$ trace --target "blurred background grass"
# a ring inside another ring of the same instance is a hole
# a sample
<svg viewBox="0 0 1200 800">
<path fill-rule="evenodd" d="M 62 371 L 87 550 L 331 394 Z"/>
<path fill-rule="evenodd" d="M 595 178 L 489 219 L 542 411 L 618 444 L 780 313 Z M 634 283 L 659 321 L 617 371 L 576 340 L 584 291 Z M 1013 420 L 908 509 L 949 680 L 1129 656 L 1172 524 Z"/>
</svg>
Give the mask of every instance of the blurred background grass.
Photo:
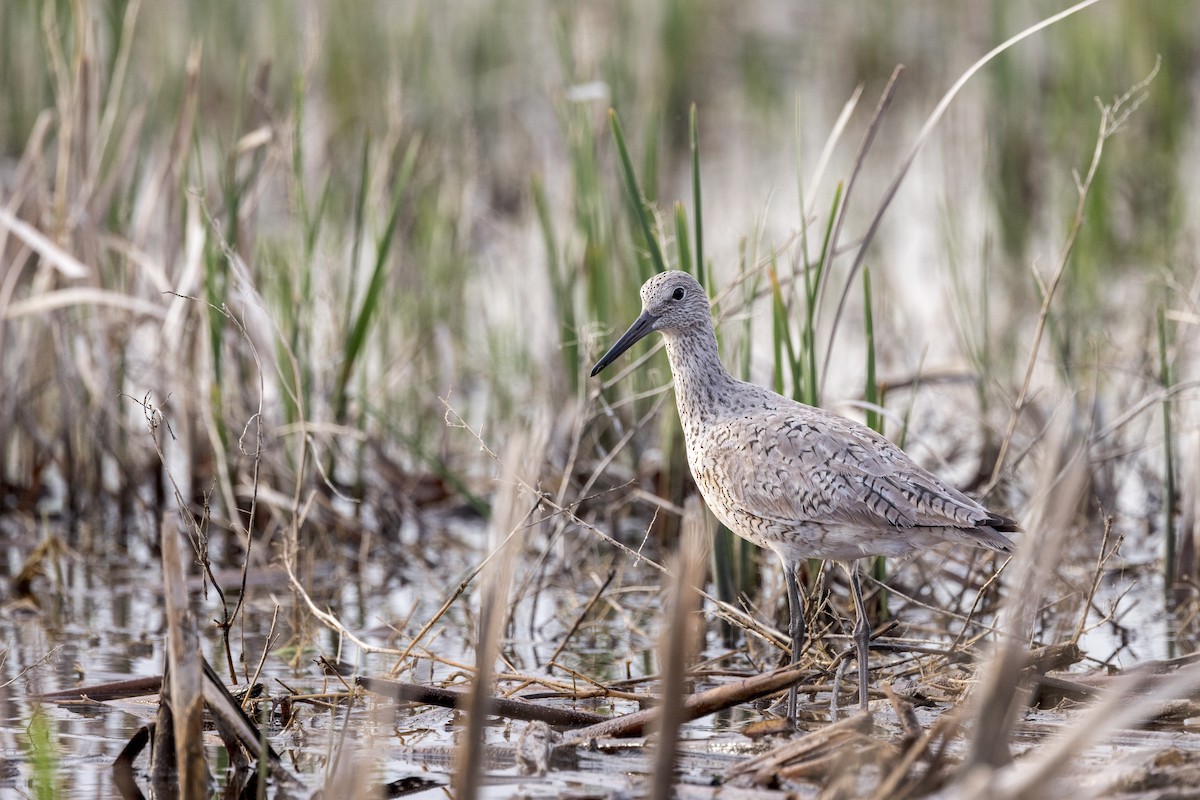
<svg viewBox="0 0 1200 800">
<path fill-rule="evenodd" d="M 255 464 L 246 426 L 260 420 L 267 434 L 260 481 L 278 493 L 267 504 L 287 510 L 294 487 L 334 487 L 376 509 L 412 475 L 431 475 L 484 509 L 493 467 L 472 439 L 445 425 L 444 397 L 472 428 L 500 440 L 525 425 L 553 424 L 545 484 L 592 486 L 574 473 L 651 409 L 668 377 L 662 356 L 606 391 L 598 413 L 587 367 L 638 310 L 637 287 L 651 266 L 618 169 L 607 109 L 620 113 L 635 170 L 672 265 L 680 263 L 670 205 L 680 199 L 693 226 L 689 108 L 697 107 L 704 195 L 702 264 L 723 320 L 722 346 L 734 372 L 766 385 L 800 386 L 776 354 L 790 324 L 798 343 L 807 320 L 804 281 L 877 96 L 897 63 L 906 66 L 848 208 L 843 247 L 857 240 L 931 107 L 971 62 L 1010 34 L 1063 7 L 1056 2 L 631 2 L 263 2 L 15 2 L 0 5 L 0 203 L 86 267 L 78 278 L 50 268 L 45 250 L 0 226 L 5 506 L 26 511 L 55 498 L 78 518 L 107 497 L 125 513 L 165 503 L 155 455 L 144 436 L 142 397 L 163 408 L 174 435 L 163 440 L 188 497 L 207 502 L 219 527 L 237 528 Z M 1052 316 L 1035 387 L 1040 415 L 1074 401 L 1102 428 L 1161 386 L 1193 380 L 1197 285 L 1196 118 L 1200 22 L 1189 0 L 1101 3 L 1005 53 L 964 90 L 906 180 L 869 254 L 874 309 L 864 316 L 860 288 L 851 293 L 851 321 L 840 327 L 822 401 L 873 397 L 867 369 L 899 385 L 927 373 L 973 375 L 977 437 L 994 442 L 1020 383 L 1040 300 L 1038 283 L 1060 248 L 1076 195 L 1072 170 L 1085 170 L 1096 136 L 1098 98 L 1108 102 L 1162 64 L 1141 108 L 1109 147 L 1087 204 L 1087 219 Z M 616 462 L 674 496 L 684 491 L 678 443 L 648 424 Z M 1155 476 L 1166 468 L 1151 412 L 1105 452 L 1131 448 Z M 807 185 L 840 108 L 860 84 L 865 91 L 819 187 Z M 1174 406 L 1177 459 L 1196 459 L 1194 391 Z M 975 443 L 958 483 L 991 470 L 988 444 Z M 831 308 L 818 309 L 812 335 L 821 354 L 833 334 Z M 569 430 L 596 412 L 583 448 L 571 448 Z M 1020 445 L 1036 442 L 1045 419 L 1034 413 Z M 1145 519 L 1174 505 L 1161 497 L 1142 502 Z M 784 289 L 775 295 L 763 269 L 774 261 Z M 845 282 L 845 259 L 833 261 L 831 290 Z M 1163 359 L 1155 319 L 1166 309 Z M 863 348 L 863 320 L 873 321 L 872 347 Z M 953 438 L 936 458 L 954 459 Z M 800 212 L 800 186 L 814 212 Z"/>
</svg>

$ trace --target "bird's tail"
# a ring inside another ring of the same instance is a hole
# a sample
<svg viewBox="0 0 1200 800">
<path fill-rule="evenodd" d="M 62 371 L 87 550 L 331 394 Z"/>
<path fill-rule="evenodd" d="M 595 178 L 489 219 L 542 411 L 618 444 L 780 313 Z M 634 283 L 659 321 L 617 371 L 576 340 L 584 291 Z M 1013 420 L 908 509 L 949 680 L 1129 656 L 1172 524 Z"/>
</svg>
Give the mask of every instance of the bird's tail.
<svg viewBox="0 0 1200 800">
<path fill-rule="evenodd" d="M 1021 528 L 1017 522 L 1010 518 L 994 514 L 989 514 L 988 518 L 978 527 L 964 531 L 973 544 L 1004 553 L 1013 553 L 1014 545 L 1013 540 L 1004 534 L 1019 532 Z"/>
</svg>

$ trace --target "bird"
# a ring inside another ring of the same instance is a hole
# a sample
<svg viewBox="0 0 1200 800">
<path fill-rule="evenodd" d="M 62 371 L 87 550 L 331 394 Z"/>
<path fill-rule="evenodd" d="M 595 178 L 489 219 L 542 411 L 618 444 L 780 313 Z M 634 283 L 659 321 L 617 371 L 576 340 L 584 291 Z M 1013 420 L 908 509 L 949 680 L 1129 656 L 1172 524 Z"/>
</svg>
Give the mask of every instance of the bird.
<svg viewBox="0 0 1200 800">
<path fill-rule="evenodd" d="M 857 621 L 852 633 L 857 653 L 860 707 L 868 712 L 868 650 L 870 634 L 859 577 L 861 558 L 869 556 L 899 557 L 949 541 L 1010 554 L 1015 544 L 1006 534 L 1021 530 L 1014 520 L 991 511 L 914 462 L 894 443 L 862 424 L 823 409 L 803 404 L 760 386 L 733 378 L 720 360 L 709 298 L 698 281 L 686 272 L 673 270 L 656 273 L 641 286 L 642 313 L 590 371 L 593 378 L 640 340 L 656 331 L 664 336 L 689 468 L 701 495 L 717 519 L 736 534 L 776 554 L 783 565 L 789 608 L 790 662 L 798 664 L 806 633 L 796 569 L 808 559 L 834 560 L 847 570 Z M 796 719 L 797 689 L 789 692 L 787 715 L 793 727 Z"/>
</svg>

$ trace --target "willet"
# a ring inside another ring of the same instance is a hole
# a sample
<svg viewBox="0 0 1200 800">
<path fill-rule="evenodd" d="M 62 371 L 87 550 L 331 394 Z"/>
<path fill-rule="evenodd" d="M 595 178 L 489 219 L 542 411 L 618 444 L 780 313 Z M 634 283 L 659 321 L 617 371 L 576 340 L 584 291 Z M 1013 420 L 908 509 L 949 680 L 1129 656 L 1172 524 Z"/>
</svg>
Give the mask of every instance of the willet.
<svg viewBox="0 0 1200 800">
<path fill-rule="evenodd" d="M 993 513 L 912 461 L 901 449 L 872 430 L 844 417 L 788 399 L 767 389 L 733 378 L 721 363 L 708 299 L 699 283 L 685 272 L 669 271 L 652 276 L 641 288 L 643 312 L 591 371 L 593 377 L 643 337 L 656 330 L 664 335 L 690 469 L 700 492 L 717 518 L 735 533 L 776 553 L 783 563 L 790 615 L 791 663 L 798 662 L 806 634 L 796 570 L 803 561 L 810 558 L 837 560 L 848 571 L 857 620 L 853 635 L 859 669 L 859 704 L 866 710 L 868 702 L 868 628 L 859 575 L 859 559 L 866 556 L 896 557 L 948 541 L 1011 553 L 1012 541 L 1001 533 L 1019 530 L 1015 521 Z M 789 695 L 788 718 L 794 722 L 797 698 L 795 687 Z"/>
</svg>

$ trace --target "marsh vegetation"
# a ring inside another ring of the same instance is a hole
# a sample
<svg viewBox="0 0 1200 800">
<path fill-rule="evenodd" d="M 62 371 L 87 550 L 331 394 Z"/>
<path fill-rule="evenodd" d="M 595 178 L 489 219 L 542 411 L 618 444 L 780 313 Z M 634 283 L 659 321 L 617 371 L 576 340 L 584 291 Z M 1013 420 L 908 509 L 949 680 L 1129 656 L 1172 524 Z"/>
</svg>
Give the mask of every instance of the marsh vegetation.
<svg viewBox="0 0 1200 800">
<path fill-rule="evenodd" d="M 26 797 L 110 796 L 113 761 L 158 709 L 157 693 L 88 703 L 41 696 L 163 675 L 172 579 L 163 575 L 163 537 L 184 537 L 186 594 L 204 656 L 226 686 L 260 688 L 241 701 L 302 788 L 272 781 L 271 791 L 442 796 L 454 778 L 456 795 L 615 796 L 663 791 L 674 760 L 680 797 L 713 791 L 858 796 L 1061 796 L 1059 780 L 1115 797 L 1198 780 L 1194 701 L 1200 487 L 1198 118 L 1200 18 L 1187 0 L 1099 1 L 1011 46 L 955 85 L 991 48 L 1062 9 L 1049 2 L 902 3 L 544 2 L 203 3 L 79 0 L 0 3 L 0 540 L 5 548 L 0 786 Z M 723 360 L 739 376 L 871 424 L 950 482 L 1021 521 L 1025 532 L 1012 562 L 947 549 L 872 565 L 874 726 L 830 717 L 831 696 L 846 698 L 848 587 L 815 562 L 805 577 L 812 643 L 802 668 L 805 745 L 752 737 L 754 724 L 777 717 L 779 692 L 632 739 L 611 735 L 525 776 L 525 746 L 560 735 L 509 720 L 483 727 L 482 696 L 613 717 L 769 672 L 785 659 L 786 599 L 776 561 L 716 527 L 694 502 L 663 353 L 644 344 L 598 381 L 587 378 L 596 357 L 638 313 L 638 285 L 662 267 L 692 271 L 711 293 Z M 456 711 L 396 699 L 387 681 L 480 693 Z M 247 785 L 222 741 L 205 734 L 206 761 L 225 793 Z"/>
</svg>

